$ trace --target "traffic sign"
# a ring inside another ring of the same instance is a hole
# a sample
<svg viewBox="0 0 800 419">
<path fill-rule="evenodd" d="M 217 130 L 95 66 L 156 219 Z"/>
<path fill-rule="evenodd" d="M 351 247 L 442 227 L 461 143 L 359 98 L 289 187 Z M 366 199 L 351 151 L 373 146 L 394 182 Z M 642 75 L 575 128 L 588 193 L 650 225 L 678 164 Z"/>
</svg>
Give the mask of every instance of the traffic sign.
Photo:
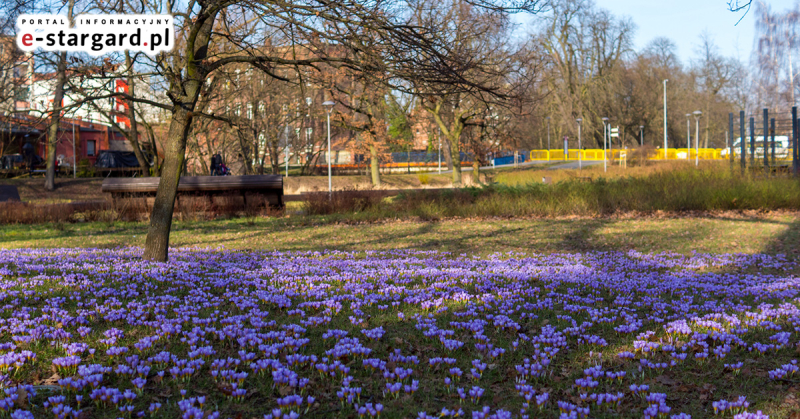
<svg viewBox="0 0 800 419">
<path fill-rule="evenodd" d="M 618 127 L 616 128 L 611 128 L 610 131 L 610 137 L 614 138 L 618 138 L 619 136 L 619 129 Z"/>
</svg>

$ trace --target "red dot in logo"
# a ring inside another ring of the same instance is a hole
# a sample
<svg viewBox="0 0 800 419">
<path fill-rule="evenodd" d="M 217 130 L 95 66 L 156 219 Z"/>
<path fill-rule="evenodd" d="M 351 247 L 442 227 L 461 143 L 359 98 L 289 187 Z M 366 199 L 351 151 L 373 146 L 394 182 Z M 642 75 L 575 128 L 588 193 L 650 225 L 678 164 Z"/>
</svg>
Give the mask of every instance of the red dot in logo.
<svg viewBox="0 0 800 419">
<path fill-rule="evenodd" d="M 147 46 L 147 42 L 146 43 L 145 41 L 144 46 Z"/>
</svg>

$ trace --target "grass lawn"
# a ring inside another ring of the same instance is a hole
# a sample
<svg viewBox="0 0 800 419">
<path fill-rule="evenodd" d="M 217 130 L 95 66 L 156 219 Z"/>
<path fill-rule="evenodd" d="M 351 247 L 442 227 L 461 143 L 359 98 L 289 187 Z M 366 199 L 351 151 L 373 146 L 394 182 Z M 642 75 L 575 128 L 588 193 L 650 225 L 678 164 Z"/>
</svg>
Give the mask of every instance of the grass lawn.
<svg viewBox="0 0 800 419">
<path fill-rule="evenodd" d="M 0 250 L 0 280 L 3 284 L 0 353 L 0 385 L 6 388 L 0 411 L 16 411 L 15 417 L 65 416 L 86 418 L 145 417 L 173 418 L 410 417 L 559 417 L 559 411 L 592 418 L 705 417 L 760 411 L 773 418 L 793 418 L 800 413 L 794 364 L 800 314 L 793 300 L 800 292 L 795 263 L 778 256 L 717 253 L 726 249 L 755 252 L 796 249 L 796 215 L 779 215 L 758 219 L 582 220 L 565 221 L 456 221 L 433 224 L 393 223 L 359 226 L 297 224 L 280 226 L 286 220 L 179 223 L 175 238 L 170 264 L 143 263 L 136 248 L 82 249 L 75 246 L 112 247 L 140 244 L 144 224 L 33 227 L 27 232 L 3 227 L 3 246 L 18 249 Z M 611 252 L 641 245 L 645 251 L 716 251 L 712 254 Z M 529 251 L 582 250 L 575 253 L 486 255 L 499 251 Z M 192 248 L 220 245 L 249 251 Z M 465 255 L 444 254 L 431 249 L 447 250 Z"/>
<path fill-rule="evenodd" d="M 635 250 L 648 253 L 673 252 L 688 254 L 694 251 L 708 253 L 785 253 L 791 256 L 800 252 L 800 213 L 745 214 L 727 211 L 711 217 L 581 218 L 508 220 L 447 220 L 438 222 L 394 221 L 351 225 L 334 223 L 336 216 L 294 216 L 279 218 L 241 218 L 224 220 L 174 222 L 170 244 L 177 247 L 219 247 L 234 249 L 301 251 L 330 249 L 352 251 L 407 249 L 447 251 L 458 254 L 466 252 L 483 256 L 496 252 L 548 253 L 565 251 L 618 250 Z M 89 247 L 110 248 L 123 246 L 143 246 L 147 229 L 147 223 L 114 222 L 34 225 L 0 225 L 0 248 L 57 247 Z"/>
</svg>

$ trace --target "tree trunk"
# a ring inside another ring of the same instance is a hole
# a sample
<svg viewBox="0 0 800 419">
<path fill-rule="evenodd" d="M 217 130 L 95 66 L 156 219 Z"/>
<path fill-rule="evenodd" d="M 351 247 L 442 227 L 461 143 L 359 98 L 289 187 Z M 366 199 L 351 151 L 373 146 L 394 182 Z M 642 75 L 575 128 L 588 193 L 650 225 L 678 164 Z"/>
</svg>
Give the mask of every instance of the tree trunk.
<svg viewBox="0 0 800 419">
<path fill-rule="evenodd" d="M 280 174 L 280 166 L 278 146 L 278 139 L 270 144 L 270 159 L 272 174 Z"/>
<path fill-rule="evenodd" d="M 442 151 L 445 158 L 446 164 L 448 170 L 453 170 L 453 161 L 451 157 L 450 146 L 450 140 L 445 136 L 440 133 L 442 137 Z"/>
<path fill-rule="evenodd" d="M 152 126 L 145 121 L 143 123 L 146 129 L 151 143 L 154 156 L 154 162 L 153 171 L 155 176 L 160 176 L 160 172 L 161 166 L 160 158 L 158 152 L 157 142 Z"/>
<path fill-rule="evenodd" d="M 190 31 L 191 36 L 186 45 L 185 58 L 185 72 L 181 70 L 181 77 L 174 76 L 170 81 L 170 89 L 173 94 L 172 118 L 167 136 L 164 161 L 161 171 L 160 181 L 150 219 L 150 223 L 143 258 L 147 260 L 166 262 L 168 258 L 169 237 L 177 189 L 182 170 L 184 169 L 187 138 L 191 129 L 192 115 L 197 104 L 202 86 L 207 76 L 207 68 L 203 66 L 206 57 L 214 22 L 218 12 L 207 13 L 202 7 L 197 15 L 196 26 Z"/>
<path fill-rule="evenodd" d="M 169 237 L 177 189 L 185 158 L 186 140 L 190 128 L 191 118 L 187 110 L 180 106 L 175 106 L 165 146 L 165 157 L 162 167 L 160 181 L 150 219 L 150 224 L 146 241 L 144 259 L 165 262 L 168 256 Z"/>
<path fill-rule="evenodd" d="M 373 187 L 378 188 L 381 186 L 381 181 L 379 169 L 379 162 L 377 148 L 373 143 L 370 147 L 370 164 L 371 178 Z"/>
<path fill-rule="evenodd" d="M 58 56 L 55 92 L 53 103 L 53 108 L 50 120 L 50 125 L 48 129 L 46 157 L 46 168 L 45 189 L 51 191 L 55 189 L 54 183 L 56 167 L 56 149 L 58 142 L 58 133 L 62 110 L 62 104 L 64 93 L 64 86 L 66 82 L 66 52 L 60 52 Z"/>
<path fill-rule="evenodd" d="M 149 166 L 141 150 L 138 139 L 138 128 L 135 110 L 135 102 L 132 100 L 128 100 L 128 116 L 130 124 L 129 131 L 129 139 L 133 148 L 134 153 L 136 157 L 142 172 L 142 176 L 149 177 Z M 125 50 L 125 59 L 128 72 L 128 76 L 127 80 L 128 86 L 128 93 L 130 97 L 135 97 L 134 81 L 132 63 L 129 51 Z"/>
<path fill-rule="evenodd" d="M 453 168 L 452 175 L 453 185 L 461 185 L 462 181 L 461 165 L 459 145 L 458 137 L 455 139 L 449 138 L 450 151 L 452 162 Z"/>
<path fill-rule="evenodd" d="M 473 161 L 472 167 L 473 169 L 473 175 L 472 173 L 473 179 L 473 185 L 477 185 L 481 184 L 480 179 L 480 163 L 476 155 Z"/>
<path fill-rule="evenodd" d="M 64 96 L 64 87 L 66 83 L 67 52 L 61 51 L 58 56 L 56 82 L 53 105 L 53 110 L 51 117 L 50 125 L 48 129 L 46 167 L 45 189 L 51 191 L 55 189 L 56 148 L 58 141 L 57 135 L 61 117 L 63 96 Z M 67 18 L 71 26 L 74 10 L 75 0 L 69 0 L 67 14 Z"/>
</svg>

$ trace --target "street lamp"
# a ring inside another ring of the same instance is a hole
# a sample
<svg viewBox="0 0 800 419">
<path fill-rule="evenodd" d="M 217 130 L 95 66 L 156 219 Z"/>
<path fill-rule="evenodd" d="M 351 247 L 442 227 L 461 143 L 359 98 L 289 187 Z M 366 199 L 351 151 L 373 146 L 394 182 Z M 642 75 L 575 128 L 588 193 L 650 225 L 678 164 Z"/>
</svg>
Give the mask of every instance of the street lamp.
<svg viewBox="0 0 800 419">
<path fill-rule="evenodd" d="M 285 103 L 282 106 L 282 113 L 285 113 L 286 117 L 285 133 L 285 145 L 284 149 L 285 171 L 285 176 L 287 177 L 289 176 L 288 172 L 289 162 L 289 149 L 290 135 L 289 131 L 290 125 L 289 120 L 290 122 L 290 115 L 288 107 Z"/>
<path fill-rule="evenodd" d="M 548 116 L 545 118 L 547 122 L 547 136 L 548 152 L 547 156 L 548 162 L 550 159 L 550 150 L 551 146 L 550 141 L 550 120 L 551 118 L 552 117 Z"/>
<path fill-rule="evenodd" d="M 698 110 L 692 113 L 695 117 L 696 121 L 696 133 L 695 140 L 696 160 L 696 166 L 700 165 L 699 164 L 699 120 L 702 114 L 702 111 Z"/>
<path fill-rule="evenodd" d="M 579 144 L 578 148 L 579 166 L 579 170 L 582 170 L 582 159 L 581 138 L 581 125 L 582 119 L 577 117 L 576 121 L 578 125 L 578 136 Z"/>
<path fill-rule="evenodd" d="M 640 143 L 643 147 L 644 145 L 643 136 L 643 132 L 644 126 L 641 125 L 639 126 L 640 130 Z"/>
<path fill-rule="evenodd" d="M 686 158 L 688 162 L 690 158 L 691 141 L 690 128 L 690 119 L 692 115 L 688 113 L 685 115 L 687 119 L 687 156 Z"/>
<path fill-rule="evenodd" d="M 327 138 L 328 136 L 327 146 L 328 175 L 329 199 L 333 198 L 332 197 L 332 184 L 331 153 L 331 138 L 330 119 L 330 115 L 335 105 L 335 101 L 328 100 L 323 103 L 327 113 Z"/>
<path fill-rule="evenodd" d="M 604 172 L 608 171 L 607 170 L 607 162 L 606 153 L 607 145 L 606 147 L 607 141 L 607 135 L 608 131 L 607 128 L 607 124 L 610 118 L 604 117 L 603 116 L 602 120 L 604 128 Z"/>
</svg>

